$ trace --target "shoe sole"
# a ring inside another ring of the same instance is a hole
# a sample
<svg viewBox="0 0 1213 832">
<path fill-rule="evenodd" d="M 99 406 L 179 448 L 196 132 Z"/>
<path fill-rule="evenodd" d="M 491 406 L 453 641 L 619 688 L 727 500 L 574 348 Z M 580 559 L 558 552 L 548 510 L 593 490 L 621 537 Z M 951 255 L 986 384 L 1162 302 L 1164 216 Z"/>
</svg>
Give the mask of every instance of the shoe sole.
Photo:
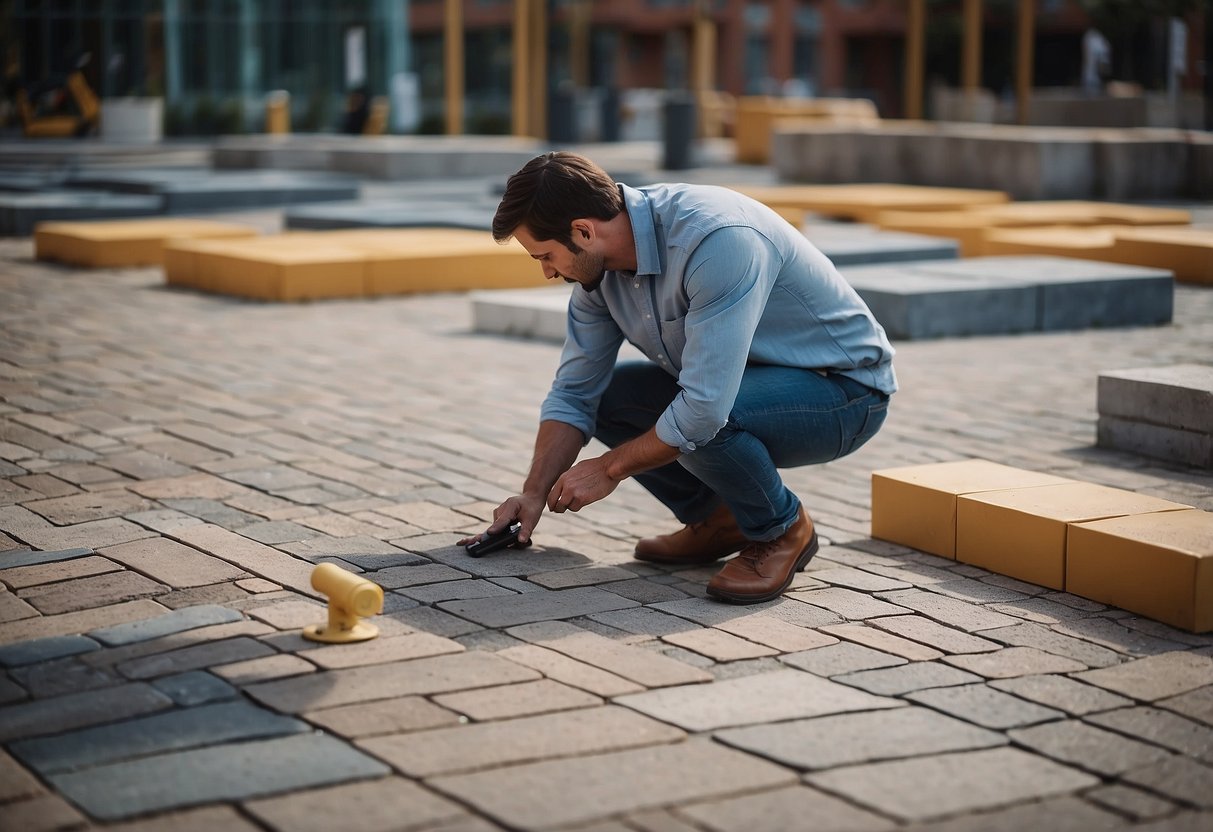
<svg viewBox="0 0 1213 832">
<path fill-rule="evenodd" d="M 698 566 L 712 564 L 744 548 L 744 543 L 735 550 L 710 557 L 673 559 L 665 559 L 650 557 L 637 553 L 632 554 L 634 559 L 651 564 L 671 566 Z"/>
<path fill-rule="evenodd" d="M 719 600 L 737 604 L 752 604 L 764 602 L 779 597 L 791 583 L 797 573 L 804 570 L 819 549 L 819 543 L 817 535 L 814 531 L 807 545 L 798 557 L 795 565 L 782 585 L 775 590 L 761 595 L 741 595 L 707 588 L 707 594 Z"/>
</svg>

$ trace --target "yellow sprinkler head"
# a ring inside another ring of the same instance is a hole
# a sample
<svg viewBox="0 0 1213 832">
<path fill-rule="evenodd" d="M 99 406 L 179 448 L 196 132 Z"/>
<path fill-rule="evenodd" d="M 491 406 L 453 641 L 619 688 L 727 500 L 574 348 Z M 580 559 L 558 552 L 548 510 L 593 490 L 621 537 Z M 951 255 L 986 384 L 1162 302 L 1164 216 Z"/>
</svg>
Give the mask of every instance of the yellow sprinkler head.
<svg viewBox="0 0 1213 832">
<path fill-rule="evenodd" d="M 326 624 L 307 625 L 302 632 L 304 638 L 312 641 L 328 643 L 346 643 L 364 641 L 378 636 L 378 627 L 359 619 L 382 612 L 384 595 L 382 588 L 376 584 L 342 569 L 332 563 L 322 563 L 314 569 L 311 576 L 311 583 L 314 588 L 328 597 L 328 620 Z"/>
</svg>

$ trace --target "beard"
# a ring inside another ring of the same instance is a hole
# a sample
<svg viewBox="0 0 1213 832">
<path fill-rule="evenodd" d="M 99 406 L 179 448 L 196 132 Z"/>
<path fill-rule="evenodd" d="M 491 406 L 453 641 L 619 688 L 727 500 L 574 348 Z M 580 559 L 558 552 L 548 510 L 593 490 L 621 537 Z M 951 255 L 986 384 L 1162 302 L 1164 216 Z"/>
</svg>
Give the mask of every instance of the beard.
<svg viewBox="0 0 1213 832">
<path fill-rule="evenodd" d="M 588 292 L 594 292 L 602 282 L 605 276 L 605 256 L 601 254 L 594 254 L 577 246 L 576 242 L 570 242 L 575 254 L 570 276 L 563 277 L 566 283 L 579 284 Z"/>
</svg>

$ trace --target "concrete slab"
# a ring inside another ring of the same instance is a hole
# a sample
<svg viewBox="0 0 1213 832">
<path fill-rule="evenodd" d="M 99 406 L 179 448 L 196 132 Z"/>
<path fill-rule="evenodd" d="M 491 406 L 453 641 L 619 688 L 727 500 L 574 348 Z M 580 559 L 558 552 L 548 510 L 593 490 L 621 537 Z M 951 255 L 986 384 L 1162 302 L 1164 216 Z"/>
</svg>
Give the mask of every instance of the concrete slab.
<svg viewBox="0 0 1213 832">
<path fill-rule="evenodd" d="M 428 227 L 459 228 L 490 232 L 495 205 L 472 205 L 455 202 L 369 201 L 355 201 L 289 208 L 284 214 L 285 227 L 291 229 L 323 230 L 368 227 L 401 228 Z"/>
<path fill-rule="evenodd" d="M 804 230 L 806 237 L 838 267 L 883 263 L 956 258 L 959 252 L 959 244 L 955 241 L 920 234 L 880 230 L 867 224 L 809 224 Z"/>
<path fill-rule="evenodd" d="M 354 199 L 361 193 L 358 182 L 350 177 L 327 174 L 280 171 L 229 172 L 206 169 L 153 169 L 126 171 L 90 172 L 75 175 L 68 180 L 67 186 L 78 189 L 102 190 L 161 196 L 163 213 L 175 214 L 264 207 L 277 207 L 304 203 Z"/>
<path fill-rule="evenodd" d="M 162 212 L 163 198 L 158 195 L 142 195 L 71 191 L 66 190 L 34 193 L 12 193 L 0 195 L 0 236 L 31 236 L 39 223 L 53 221 L 73 221 L 97 219 L 112 219 L 155 216 Z"/>
</svg>

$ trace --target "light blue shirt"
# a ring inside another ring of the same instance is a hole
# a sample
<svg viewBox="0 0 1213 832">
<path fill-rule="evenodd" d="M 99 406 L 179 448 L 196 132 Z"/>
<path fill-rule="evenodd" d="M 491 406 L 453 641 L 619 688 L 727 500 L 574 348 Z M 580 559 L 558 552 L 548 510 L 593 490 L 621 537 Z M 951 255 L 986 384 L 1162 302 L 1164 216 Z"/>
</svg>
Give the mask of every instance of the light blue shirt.
<svg viewBox="0 0 1213 832">
<path fill-rule="evenodd" d="M 541 419 L 566 422 L 592 437 L 599 401 L 610 380 L 619 349 L 624 339 L 677 379 L 680 391 L 655 425 L 658 438 L 688 454 L 712 439 L 727 422 L 747 364 L 774 364 L 842 374 L 890 395 L 898 388 L 892 365 L 894 350 L 865 303 L 828 260 L 803 234 L 765 205 L 729 189 L 711 186 L 665 184 L 639 188 L 620 185 L 636 244 L 637 271 L 609 271 L 594 292 L 575 286 L 569 303 L 566 341 L 553 385 L 541 408 Z"/>
</svg>

